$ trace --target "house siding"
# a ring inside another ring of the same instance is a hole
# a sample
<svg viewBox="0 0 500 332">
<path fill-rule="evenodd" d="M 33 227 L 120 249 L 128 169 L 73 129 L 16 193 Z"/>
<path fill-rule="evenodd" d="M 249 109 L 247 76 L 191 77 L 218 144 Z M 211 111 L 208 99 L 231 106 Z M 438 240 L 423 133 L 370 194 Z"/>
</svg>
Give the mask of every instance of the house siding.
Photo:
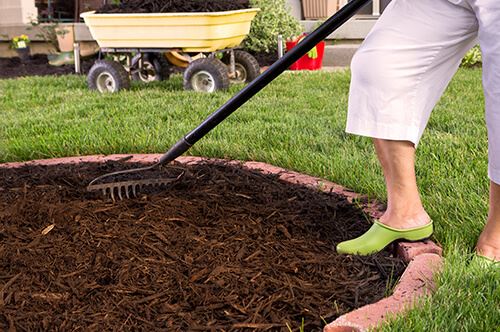
<svg viewBox="0 0 500 332">
<path fill-rule="evenodd" d="M 0 0 L 0 26 L 3 26 L 29 24 L 33 20 L 37 19 L 38 12 L 34 0 Z"/>
</svg>

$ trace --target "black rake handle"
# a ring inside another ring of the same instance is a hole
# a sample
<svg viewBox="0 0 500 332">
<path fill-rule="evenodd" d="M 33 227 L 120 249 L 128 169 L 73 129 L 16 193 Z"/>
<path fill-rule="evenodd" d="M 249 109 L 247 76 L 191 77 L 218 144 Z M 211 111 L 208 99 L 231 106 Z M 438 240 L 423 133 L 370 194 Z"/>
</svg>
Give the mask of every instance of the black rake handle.
<svg viewBox="0 0 500 332">
<path fill-rule="evenodd" d="M 364 6 L 371 0 L 353 0 L 348 3 L 313 32 L 306 37 L 296 46 L 283 57 L 276 62 L 233 97 L 207 118 L 197 127 L 173 145 L 160 159 L 158 164 L 163 164 L 171 162 L 184 153 L 197 142 L 223 121 L 230 115 L 254 96 L 298 60 L 307 53 L 320 42 L 325 39 L 352 17 Z"/>
</svg>

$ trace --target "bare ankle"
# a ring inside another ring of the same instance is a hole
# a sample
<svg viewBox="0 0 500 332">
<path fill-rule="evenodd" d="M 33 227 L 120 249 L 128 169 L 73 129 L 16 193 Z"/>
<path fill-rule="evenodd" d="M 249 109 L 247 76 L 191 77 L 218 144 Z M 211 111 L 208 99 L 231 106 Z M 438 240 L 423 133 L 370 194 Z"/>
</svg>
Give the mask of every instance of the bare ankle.
<svg viewBox="0 0 500 332">
<path fill-rule="evenodd" d="M 417 210 L 411 211 L 396 211 L 388 209 L 380 219 L 380 222 L 388 226 L 399 229 L 405 229 L 423 226 L 427 225 L 431 220 L 430 216 L 427 213 L 423 208 Z"/>
<path fill-rule="evenodd" d="M 492 236 L 484 231 L 483 232 L 478 241 L 476 248 L 477 253 L 481 255 L 492 259 L 500 262 L 500 240 L 496 236 Z"/>
</svg>

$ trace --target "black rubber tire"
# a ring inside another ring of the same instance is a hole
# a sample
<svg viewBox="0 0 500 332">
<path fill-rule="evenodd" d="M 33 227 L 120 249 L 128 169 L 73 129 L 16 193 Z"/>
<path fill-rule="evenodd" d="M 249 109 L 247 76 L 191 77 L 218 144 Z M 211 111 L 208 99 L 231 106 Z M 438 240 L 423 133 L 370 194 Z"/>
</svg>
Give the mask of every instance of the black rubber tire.
<svg viewBox="0 0 500 332">
<path fill-rule="evenodd" d="M 245 51 L 239 50 L 234 50 L 235 62 L 236 65 L 240 65 L 244 68 L 246 72 L 246 76 L 244 82 L 247 83 L 251 82 L 260 75 L 260 66 L 258 62 L 253 55 Z M 223 61 L 228 67 L 230 72 L 230 53 L 228 52 L 223 56 Z M 242 80 L 233 79 L 232 82 L 243 83 Z"/>
<path fill-rule="evenodd" d="M 153 81 L 160 81 L 169 80 L 171 71 L 171 66 L 163 54 L 148 53 L 143 55 L 143 61 L 148 62 L 154 67 L 155 75 Z M 136 56 L 132 63 L 133 71 L 132 75 L 132 80 L 141 82 L 148 83 L 148 82 L 142 79 L 138 71 L 139 56 Z"/>
<path fill-rule="evenodd" d="M 202 59 L 198 59 L 190 63 L 190 64 L 184 73 L 184 88 L 187 90 L 192 90 L 200 92 L 212 92 L 220 90 L 227 90 L 230 84 L 229 79 L 229 73 L 226 65 L 216 58 L 204 58 Z M 209 75 L 207 80 L 206 89 L 202 88 L 206 86 L 201 83 L 201 89 L 198 84 L 193 85 L 193 81 L 197 77 Z"/>
<path fill-rule="evenodd" d="M 102 93 L 107 92 L 115 93 L 121 90 L 130 88 L 130 81 L 129 74 L 121 64 L 117 62 L 109 60 L 98 60 L 91 68 L 87 76 L 87 82 L 89 89 L 98 91 Z M 102 82 L 100 83 L 98 82 L 102 80 L 101 76 L 103 77 L 107 77 L 114 82 L 113 86 L 110 86 L 107 91 L 102 91 Z"/>
</svg>

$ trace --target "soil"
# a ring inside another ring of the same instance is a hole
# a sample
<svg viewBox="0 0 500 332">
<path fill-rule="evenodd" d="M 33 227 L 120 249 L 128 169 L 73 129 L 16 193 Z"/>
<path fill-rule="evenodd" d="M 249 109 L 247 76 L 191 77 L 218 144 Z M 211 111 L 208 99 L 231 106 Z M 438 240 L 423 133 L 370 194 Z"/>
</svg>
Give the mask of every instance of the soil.
<svg viewBox="0 0 500 332">
<path fill-rule="evenodd" d="M 319 331 L 324 324 L 344 313 L 382 298 L 401 274 L 405 266 L 388 251 L 369 257 L 338 256 L 334 249 L 338 242 L 362 234 L 370 226 L 362 212 L 342 197 L 283 182 L 278 177 L 247 170 L 237 165 L 215 164 L 170 167 L 144 174 L 145 177 L 181 177 L 166 188 L 155 188 L 143 191 L 136 198 L 113 202 L 97 193 L 86 192 L 85 187 L 94 177 L 107 172 L 134 166 L 119 161 L 102 164 L 63 165 L 46 167 L 36 166 L 0 170 L 0 330 L 76 330 L 249 331 L 288 331 L 287 323 L 296 331 L 304 318 L 304 331 Z"/>
<path fill-rule="evenodd" d="M 158 13 L 181 12 L 213 12 L 246 9 L 250 8 L 250 4 L 249 0 L 145 0 L 123 0 L 118 4 L 114 4 L 106 5 L 99 9 L 96 13 Z"/>
<path fill-rule="evenodd" d="M 279 59 L 277 51 L 273 51 L 275 52 L 265 53 L 261 52 L 257 53 L 258 52 L 250 52 L 256 59 L 261 67 L 271 66 L 273 64 Z"/>
<path fill-rule="evenodd" d="M 20 58 L 0 58 L 0 79 L 34 76 L 48 76 L 52 75 L 57 76 L 61 75 L 74 74 L 74 65 L 66 65 L 58 67 L 49 65 L 46 55 L 35 55 L 28 61 L 22 62 Z M 272 53 L 252 53 L 259 63 L 261 67 L 273 65 L 272 64 L 279 59 L 276 54 Z M 82 59 L 82 74 L 86 74 L 95 62 L 95 58 Z M 183 72 L 177 67 L 175 67 L 176 72 Z"/>
<path fill-rule="evenodd" d="M 74 74 L 74 65 L 66 65 L 58 67 L 52 66 L 48 64 L 48 60 L 46 55 L 33 55 L 30 60 L 22 62 L 20 58 L 0 58 L 0 79 L 21 77 L 30 76 L 40 76 L 59 75 Z M 86 59 L 82 61 L 82 73 L 87 73 L 94 62 L 94 59 Z"/>
</svg>

